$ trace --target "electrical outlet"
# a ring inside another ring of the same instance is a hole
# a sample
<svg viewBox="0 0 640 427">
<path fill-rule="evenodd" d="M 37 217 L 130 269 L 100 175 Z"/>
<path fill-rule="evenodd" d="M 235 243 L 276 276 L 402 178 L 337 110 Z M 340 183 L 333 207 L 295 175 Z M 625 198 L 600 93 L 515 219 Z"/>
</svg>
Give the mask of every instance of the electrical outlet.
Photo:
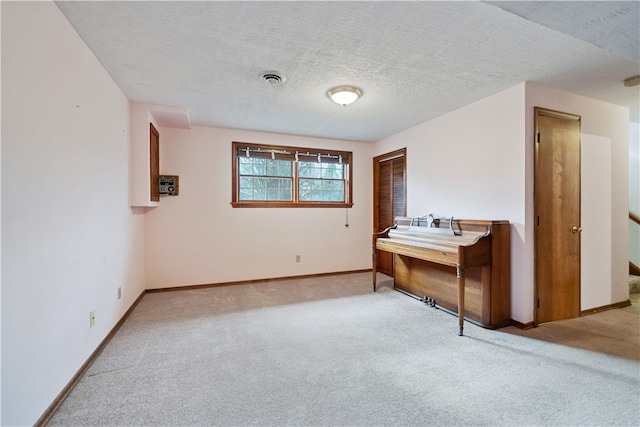
<svg viewBox="0 0 640 427">
<path fill-rule="evenodd" d="M 300 263 L 301 261 L 301 255 L 296 255 L 296 263 Z"/>
<path fill-rule="evenodd" d="M 118 300 L 120 300 L 122 296 L 122 291 L 121 287 L 118 287 Z"/>
<path fill-rule="evenodd" d="M 93 327 L 95 323 L 95 311 L 92 310 L 90 313 L 90 327 Z"/>
</svg>

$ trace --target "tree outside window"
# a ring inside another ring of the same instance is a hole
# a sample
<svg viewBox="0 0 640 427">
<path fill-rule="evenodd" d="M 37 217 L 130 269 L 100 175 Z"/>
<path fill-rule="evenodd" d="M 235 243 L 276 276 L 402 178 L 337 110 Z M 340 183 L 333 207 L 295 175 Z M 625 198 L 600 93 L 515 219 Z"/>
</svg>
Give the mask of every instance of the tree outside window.
<svg viewBox="0 0 640 427">
<path fill-rule="evenodd" d="M 297 147 L 274 146 L 250 143 L 232 142 L 233 156 L 233 183 L 232 206 L 237 207 L 352 207 L 351 199 L 352 153 L 348 152 Z"/>
</svg>

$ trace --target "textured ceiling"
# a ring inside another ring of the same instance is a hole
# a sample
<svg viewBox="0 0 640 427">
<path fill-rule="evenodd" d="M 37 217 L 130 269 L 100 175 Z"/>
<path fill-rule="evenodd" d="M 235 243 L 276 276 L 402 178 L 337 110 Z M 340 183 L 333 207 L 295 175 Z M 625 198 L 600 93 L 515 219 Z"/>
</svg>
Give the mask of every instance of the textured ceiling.
<svg viewBox="0 0 640 427">
<path fill-rule="evenodd" d="M 187 108 L 192 124 L 364 141 L 378 140 L 520 83 L 530 81 L 632 108 L 640 104 L 640 87 L 624 88 L 623 79 L 640 73 L 640 2 L 322 2 L 218 2 L 155 2 L 63 1 L 56 4 L 131 101 Z M 331 87 L 348 84 L 363 89 L 363 97 L 347 108 L 333 104 L 325 94 Z M 266 70 L 277 70 L 287 78 L 285 85 L 273 87 L 259 80 L 260 73 Z"/>
</svg>

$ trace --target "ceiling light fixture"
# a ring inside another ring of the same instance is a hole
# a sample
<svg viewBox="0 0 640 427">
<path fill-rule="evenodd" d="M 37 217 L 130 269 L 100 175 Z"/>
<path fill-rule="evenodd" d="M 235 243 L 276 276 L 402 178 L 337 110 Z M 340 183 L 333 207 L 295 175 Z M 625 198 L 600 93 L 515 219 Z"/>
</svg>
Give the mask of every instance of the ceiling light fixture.
<svg viewBox="0 0 640 427">
<path fill-rule="evenodd" d="M 339 105 L 344 106 L 350 105 L 363 95 L 360 89 L 350 86 L 340 86 L 332 89 L 327 92 L 328 97 L 333 101 Z"/>
<path fill-rule="evenodd" d="M 629 87 L 640 85 L 640 75 L 635 75 L 637 76 L 630 77 L 624 80 L 624 86 Z"/>
</svg>

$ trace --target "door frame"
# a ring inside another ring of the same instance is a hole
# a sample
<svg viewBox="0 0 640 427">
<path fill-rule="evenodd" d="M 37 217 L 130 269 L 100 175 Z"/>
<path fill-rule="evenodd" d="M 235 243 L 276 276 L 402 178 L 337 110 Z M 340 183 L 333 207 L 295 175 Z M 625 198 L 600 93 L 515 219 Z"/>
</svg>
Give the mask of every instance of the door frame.
<svg viewBox="0 0 640 427">
<path fill-rule="evenodd" d="M 372 232 L 379 232 L 378 226 L 380 218 L 379 212 L 380 210 L 380 163 L 402 158 L 403 176 L 403 183 L 402 183 L 404 192 L 403 215 L 406 215 L 407 205 L 407 175 L 406 162 L 407 156 L 406 147 L 394 151 L 377 156 L 372 159 L 373 163 L 373 228 Z M 376 265 L 372 265 L 372 270 L 379 271 L 380 258 L 376 257 Z M 391 260 L 390 270 L 385 272 L 393 274 L 393 261 Z M 393 199 L 391 202 L 393 211 Z M 376 251 L 376 249 L 372 247 L 372 251 Z"/>
<path fill-rule="evenodd" d="M 380 171 L 379 164 L 384 161 L 392 160 L 396 158 L 402 157 L 404 162 L 404 189 L 405 193 L 404 204 L 404 211 L 406 215 L 407 194 L 406 175 L 407 177 L 406 160 L 406 148 L 402 148 L 388 153 L 377 156 L 373 158 L 373 224 L 374 232 L 376 232 L 376 224 L 378 224 L 379 218 L 379 209 L 380 199 L 379 195 Z"/>
<path fill-rule="evenodd" d="M 536 185 L 539 166 L 539 146 L 538 142 L 539 134 L 539 128 L 538 117 L 542 115 L 555 118 L 579 122 L 579 132 L 581 132 L 581 116 L 540 107 L 534 107 L 534 129 L 533 140 L 534 152 L 533 185 L 533 210 L 534 232 L 533 264 L 534 280 L 534 297 L 533 301 L 534 319 L 534 324 L 535 328 L 539 325 L 538 316 L 539 287 L 538 280 L 538 230 L 535 224 L 539 206 L 538 207 L 539 190 Z M 578 170 L 578 205 L 580 210 L 581 198 L 581 170 Z M 578 290 L 578 306 L 580 306 L 581 290 L 581 277 L 579 277 Z M 577 311 L 579 316 L 580 310 Z"/>
</svg>

